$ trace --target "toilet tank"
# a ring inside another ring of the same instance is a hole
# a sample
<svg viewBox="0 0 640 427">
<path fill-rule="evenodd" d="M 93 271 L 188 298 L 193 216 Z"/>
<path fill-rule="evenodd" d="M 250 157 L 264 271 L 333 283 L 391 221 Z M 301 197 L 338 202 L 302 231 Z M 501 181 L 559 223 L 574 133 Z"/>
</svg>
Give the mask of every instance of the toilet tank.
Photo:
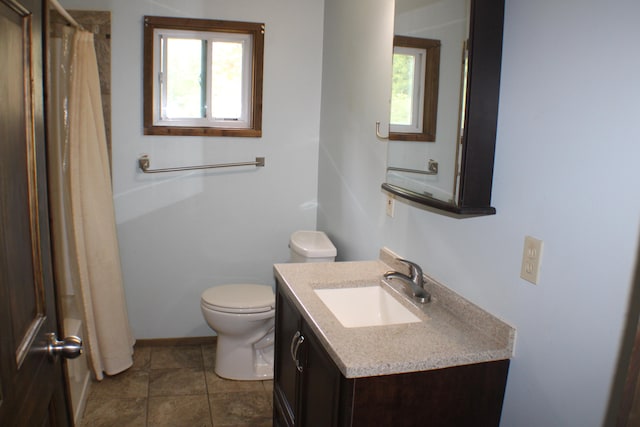
<svg viewBox="0 0 640 427">
<path fill-rule="evenodd" d="M 291 234 L 289 245 L 290 251 L 290 262 L 295 263 L 322 262 L 334 262 L 337 252 L 335 247 L 324 232 L 316 231 L 297 231 Z"/>
</svg>

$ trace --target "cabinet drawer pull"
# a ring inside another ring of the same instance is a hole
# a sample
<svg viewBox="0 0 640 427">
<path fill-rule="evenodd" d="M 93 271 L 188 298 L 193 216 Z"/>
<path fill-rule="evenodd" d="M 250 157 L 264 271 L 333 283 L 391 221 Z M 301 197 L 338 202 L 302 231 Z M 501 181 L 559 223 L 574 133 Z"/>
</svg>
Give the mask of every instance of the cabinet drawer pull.
<svg viewBox="0 0 640 427">
<path fill-rule="evenodd" d="M 303 372 L 303 368 L 298 359 L 298 353 L 300 346 L 304 341 L 304 337 L 299 330 L 294 335 L 291 342 L 290 347 L 290 353 L 293 361 L 295 362 L 296 368 L 299 372 Z"/>
</svg>

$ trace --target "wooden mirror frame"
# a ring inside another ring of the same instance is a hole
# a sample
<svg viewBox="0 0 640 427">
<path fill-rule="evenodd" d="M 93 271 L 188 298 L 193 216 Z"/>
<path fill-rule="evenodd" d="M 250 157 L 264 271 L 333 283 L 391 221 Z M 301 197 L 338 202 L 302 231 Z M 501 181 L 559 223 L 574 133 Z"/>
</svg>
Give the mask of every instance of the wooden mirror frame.
<svg viewBox="0 0 640 427">
<path fill-rule="evenodd" d="M 504 0 L 471 0 L 469 40 L 468 45 L 468 70 L 464 122 L 464 132 L 461 137 L 459 175 L 459 187 L 457 203 L 448 203 L 387 183 L 382 184 L 383 190 L 415 206 L 457 217 L 463 217 L 495 214 L 496 210 L 491 205 L 491 197 L 499 98 L 504 12 Z"/>
</svg>

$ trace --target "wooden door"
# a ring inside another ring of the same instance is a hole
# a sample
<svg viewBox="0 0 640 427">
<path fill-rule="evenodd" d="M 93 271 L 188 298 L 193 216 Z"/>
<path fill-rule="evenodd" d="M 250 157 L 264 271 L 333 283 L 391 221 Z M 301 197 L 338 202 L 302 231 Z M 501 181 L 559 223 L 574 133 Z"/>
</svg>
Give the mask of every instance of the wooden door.
<svg viewBox="0 0 640 427">
<path fill-rule="evenodd" d="M 65 396 L 63 369 L 59 358 L 51 360 L 47 354 L 47 334 L 57 330 L 49 237 L 45 166 L 42 37 L 42 0 L 0 0 L 0 162 L 0 426 L 69 426 L 69 419 Z"/>
</svg>

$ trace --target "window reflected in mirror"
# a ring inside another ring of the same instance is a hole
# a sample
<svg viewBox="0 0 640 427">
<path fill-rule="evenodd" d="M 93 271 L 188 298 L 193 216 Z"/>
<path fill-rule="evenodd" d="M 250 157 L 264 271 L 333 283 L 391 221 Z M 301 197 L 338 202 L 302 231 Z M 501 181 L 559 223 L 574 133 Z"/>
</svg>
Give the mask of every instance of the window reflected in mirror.
<svg viewBox="0 0 640 427">
<path fill-rule="evenodd" d="M 424 79 L 424 69 L 425 55 L 419 50 L 404 48 L 395 48 L 393 55 L 393 69 L 392 84 L 391 115 L 390 122 L 392 127 L 400 128 L 407 127 L 411 130 L 421 127 L 422 121 L 419 113 L 422 108 L 415 103 L 423 96 L 423 88 L 419 83 L 420 79 Z"/>
<path fill-rule="evenodd" d="M 389 135 L 389 139 L 394 140 L 435 142 L 436 138 L 436 130 L 441 41 L 437 40 L 402 36 L 394 36 L 393 63 L 393 73 Z"/>
</svg>

